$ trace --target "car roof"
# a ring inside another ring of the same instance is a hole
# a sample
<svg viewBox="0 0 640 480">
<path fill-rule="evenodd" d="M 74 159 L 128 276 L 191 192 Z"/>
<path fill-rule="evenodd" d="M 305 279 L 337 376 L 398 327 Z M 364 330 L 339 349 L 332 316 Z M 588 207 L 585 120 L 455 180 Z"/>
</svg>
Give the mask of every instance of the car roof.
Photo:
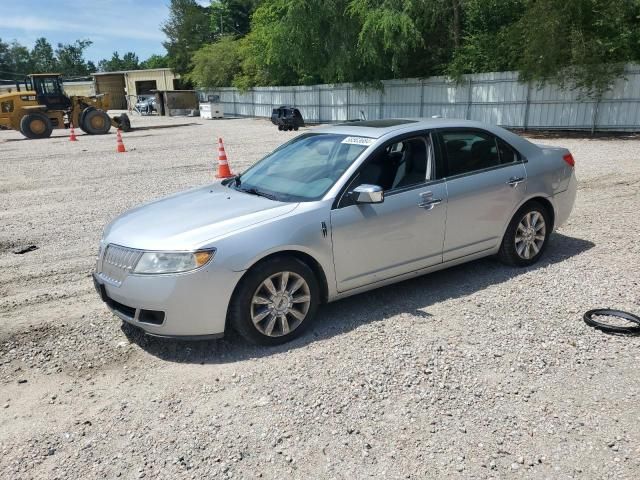
<svg viewBox="0 0 640 480">
<path fill-rule="evenodd" d="M 416 130 L 443 128 L 480 128 L 486 130 L 491 128 L 489 125 L 479 122 L 461 119 L 427 118 L 399 118 L 397 119 L 374 120 L 368 121 L 353 121 L 319 128 L 314 132 L 323 133 L 330 133 L 369 137 L 370 138 L 380 138 L 387 134 L 394 132 L 399 132 L 403 130 L 408 132 Z"/>
<path fill-rule="evenodd" d="M 356 121 L 319 128 L 313 132 L 322 133 L 329 133 L 353 136 L 359 136 L 379 139 L 389 134 L 395 135 L 417 131 L 444 128 L 463 128 L 480 129 L 500 137 L 526 157 L 536 153 L 540 150 L 536 145 L 514 133 L 498 126 L 471 120 L 436 118 L 406 118 L 402 119 L 375 120 L 371 121 Z"/>
</svg>

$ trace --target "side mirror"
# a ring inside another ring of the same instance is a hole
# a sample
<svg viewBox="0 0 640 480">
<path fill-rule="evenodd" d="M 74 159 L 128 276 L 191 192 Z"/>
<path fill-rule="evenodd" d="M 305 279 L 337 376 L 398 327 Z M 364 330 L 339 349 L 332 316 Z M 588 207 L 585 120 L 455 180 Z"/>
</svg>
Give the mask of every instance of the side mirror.
<svg viewBox="0 0 640 480">
<path fill-rule="evenodd" d="M 351 193 L 351 195 L 355 203 L 362 204 L 369 204 L 382 203 L 384 200 L 384 193 L 383 188 L 377 185 L 363 184 L 355 188 Z"/>
</svg>

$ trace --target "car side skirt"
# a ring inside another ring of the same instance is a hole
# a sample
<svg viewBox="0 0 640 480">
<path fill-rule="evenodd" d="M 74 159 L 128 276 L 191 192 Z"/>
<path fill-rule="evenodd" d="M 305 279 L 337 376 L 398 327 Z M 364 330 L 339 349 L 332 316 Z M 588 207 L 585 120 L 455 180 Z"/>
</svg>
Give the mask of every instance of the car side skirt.
<svg viewBox="0 0 640 480">
<path fill-rule="evenodd" d="M 422 269 L 410 272 L 356 288 L 335 294 L 329 298 L 329 302 L 335 301 L 344 298 L 371 290 L 389 285 L 413 278 L 461 264 L 482 258 L 497 254 L 500 245 L 472 254 L 453 259 L 445 262 Z"/>
</svg>

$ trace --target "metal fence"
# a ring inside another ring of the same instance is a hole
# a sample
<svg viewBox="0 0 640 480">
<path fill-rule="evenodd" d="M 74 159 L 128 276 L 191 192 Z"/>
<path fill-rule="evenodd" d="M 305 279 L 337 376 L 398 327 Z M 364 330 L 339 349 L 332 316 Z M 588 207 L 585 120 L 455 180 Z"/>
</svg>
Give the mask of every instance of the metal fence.
<svg viewBox="0 0 640 480">
<path fill-rule="evenodd" d="M 219 94 L 226 116 L 270 117 L 272 108 L 282 105 L 294 105 L 299 108 L 306 121 L 312 123 L 331 123 L 364 117 L 369 120 L 398 117 L 429 117 L 437 115 L 447 118 L 464 118 L 519 129 L 550 129 L 640 131 L 640 65 L 628 65 L 623 76 L 616 80 L 612 88 L 599 98 L 589 98 L 576 91 L 560 88 L 554 85 L 539 86 L 518 81 L 518 72 L 503 72 L 467 75 L 458 83 L 444 77 L 384 81 L 382 89 L 367 89 L 349 84 L 282 87 L 258 87 L 243 93 L 234 88 L 225 88 L 203 91 L 202 94 Z"/>
</svg>

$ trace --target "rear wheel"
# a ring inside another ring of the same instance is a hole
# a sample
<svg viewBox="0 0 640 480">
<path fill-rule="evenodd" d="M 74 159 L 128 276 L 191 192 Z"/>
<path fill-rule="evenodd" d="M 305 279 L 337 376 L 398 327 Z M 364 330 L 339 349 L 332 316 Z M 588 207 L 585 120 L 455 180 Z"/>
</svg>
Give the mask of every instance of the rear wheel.
<svg viewBox="0 0 640 480">
<path fill-rule="evenodd" d="M 95 109 L 89 111 L 84 115 L 83 130 L 88 133 L 93 135 L 106 134 L 110 129 L 111 125 L 111 121 L 108 115 L 104 111 Z"/>
<path fill-rule="evenodd" d="M 551 222 L 547 208 L 539 202 L 533 201 L 526 204 L 515 214 L 508 227 L 502 242 L 498 256 L 503 263 L 515 266 L 527 266 L 537 262 L 545 250 L 551 230 Z"/>
<path fill-rule="evenodd" d="M 313 272 L 306 264 L 295 258 L 280 257 L 267 260 L 253 267 L 241 281 L 230 304 L 229 311 L 229 320 L 234 329 L 247 340 L 253 343 L 264 345 L 275 345 L 284 343 L 300 335 L 308 326 L 315 316 L 319 302 L 319 288 L 317 280 Z"/>
<path fill-rule="evenodd" d="M 38 112 L 26 114 L 20 121 L 20 132 L 26 137 L 30 139 L 34 139 L 47 138 L 51 136 L 53 127 L 51 121 L 45 114 Z"/>
</svg>

